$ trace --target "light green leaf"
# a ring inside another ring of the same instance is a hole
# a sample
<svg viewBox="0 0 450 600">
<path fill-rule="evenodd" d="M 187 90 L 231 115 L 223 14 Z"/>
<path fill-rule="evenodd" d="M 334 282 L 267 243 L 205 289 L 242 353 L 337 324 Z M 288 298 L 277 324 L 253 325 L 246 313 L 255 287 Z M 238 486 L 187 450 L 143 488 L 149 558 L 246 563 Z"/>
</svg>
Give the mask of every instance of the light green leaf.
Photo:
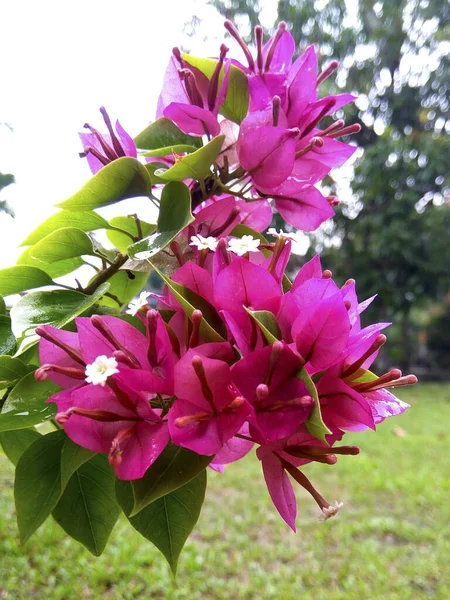
<svg viewBox="0 0 450 600">
<path fill-rule="evenodd" d="M 201 137 L 196 137 L 190 136 L 182 132 L 173 122 L 166 118 L 162 117 L 149 125 L 141 132 L 134 139 L 137 148 L 148 150 L 156 150 L 169 147 L 170 148 L 179 145 L 187 145 L 191 147 L 201 147 L 202 143 Z M 170 151 L 165 154 L 170 154 Z"/>
<path fill-rule="evenodd" d="M 154 269 L 163 280 L 178 301 L 182 309 L 191 321 L 194 310 L 200 310 L 203 314 L 203 318 L 200 324 L 200 334 L 207 342 L 221 342 L 225 341 L 224 337 L 213 327 L 221 328 L 223 333 L 223 324 L 215 309 L 209 303 L 196 293 L 185 287 L 173 281 L 165 275 L 154 265 L 152 265 Z"/>
<path fill-rule="evenodd" d="M 2 296 L 0 294 L 0 315 L 5 315 L 6 313 L 6 305 L 4 300 Z"/>
<path fill-rule="evenodd" d="M 32 372 L 22 378 L 11 391 L 4 404 L 0 416 L 0 431 L 9 431 L 28 428 L 52 418 L 56 413 L 56 405 L 53 403 L 47 403 L 48 398 L 61 389 L 48 379 L 42 382 L 37 382 Z"/>
<path fill-rule="evenodd" d="M 110 288 L 108 289 L 109 293 L 117 297 L 121 302 L 120 307 L 115 300 L 105 295 L 99 302 L 101 306 L 108 306 L 119 310 L 125 307 L 143 288 L 148 278 L 148 273 L 131 273 L 130 275 L 124 270 L 120 270 L 109 279 Z"/>
<path fill-rule="evenodd" d="M 366 370 L 362 375 L 357 378 L 352 380 L 352 383 L 364 383 L 378 379 L 378 376 L 374 373 L 369 370 Z"/>
<path fill-rule="evenodd" d="M 0 443 L 5 454 L 12 463 L 16 465 L 20 457 L 31 444 L 37 439 L 42 436 L 34 429 L 23 429 L 20 430 L 0 432 Z"/>
<path fill-rule="evenodd" d="M 247 79 L 245 73 L 233 64 L 231 67 L 226 98 L 221 107 L 220 112 L 227 118 L 239 124 L 247 115 L 249 103 L 249 96 Z M 200 70 L 210 80 L 218 60 L 206 58 L 199 58 L 182 53 L 182 57 L 187 63 Z M 221 84 L 224 73 L 223 67 L 219 80 L 219 85 Z"/>
<path fill-rule="evenodd" d="M 129 517 L 133 517 L 153 502 L 183 486 L 193 479 L 204 470 L 212 459 L 212 457 L 203 456 L 184 448 L 179 447 L 169 444 L 153 464 L 147 471 L 143 478 L 136 480 L 132 482 L 134 501 L 133 510 L 129 513 Z"/>
<path fill-rule="evenodd" d="M 165 156 L 173 154 L 177 155 L 178 154 L 195 152 L 199 148 L 194 146 L 180 144 L 172 146 L 160 148 L 159 149 L 145 152 L 142 153 L 142 156 L 148 157 L 152 157 Z"/>
<path fill-rule="evenodd" d="M 0 270 L 0 294 L 5 295 L 15 294 L 30 289 L 54 284 L 51 277 L 43 271 L 35 267 L 27 266 L 14 266 Z"/>
<path fill-rule="evenodd" d="M 270 311 L 260 310 L 262 311 L 253 311 L 244 306 L 247 313 L 256 321 L 268 343 L 272 344 L 282 338 L 281 330 L 275 317 Z"/>
<path fill-rule="evenodd" d="M 96 208 L 113 204 L 122 200 L 135 197 L 148 195 L 151 188 L 151 182 L 147 170 L 137 159 L 130 157 L 122 157 L 107 165 L 98 172 L 74 195 L 56 206 L 73 211 L 89 211 Z"/>
<path fill-rule="evenodd" d="M 93 243 L 86 233 L 78 229 L 70 227 L 66 227 L 53 232 L 32 247 L 30 254 L 32 257 L 47 263 L 51 263 L 84 255 L 94 255 Z"/>
<path fill-rule="evenodd" d="M 214 162 L 219 154 L 225 137 L 224 135 L 219 135 L 211 140 L 210 142 L 195 152 L 178 158 L 173 166 L 166 170 L 162 169 L 157 170 L 154 174 L 164 181 L 181 181 L 187 179 L 191 179 L 202 180 L 206 177 L 211 174 L 211 166 Z"/>
<path fill-rule="evenodd" d="M 11 320 L 9 316 L 4 315 L 0 315 L 0 355 L 10 355 L 14 353 L 16 349 L 16 339 L 12 331 Z"/>
<path fill-rule="evenodd" d="M 198 520 L 205 495 L 207 481 L 206 470 L 203 470 L 199 475 L 183 486 L 160 498 L 145 508 L 134 517 L 128 517 L 130 523 L 140 534 L 151 542 L 160 550 L 167 560 L 174 575 L 176 574 L 178 559 L 184 545 Z M 130 482 L 116 480 L 116 495 L 124 513 L 128 516 L 131 512 L 133 507 L 133 494 Z"/>
<path fill-rule="evenodd" d="M 191 199 L 190 192 L 187 186 L 180 182 L 171 182 L 164 187 L 161 197 L 160 208 L 160 212 L 158 220 L 157 231 L 150 236 L 132 245 L 128 249 L 128 253 L 131 258 L 142 259 L 147 259 L 153 257 L 173 241 L 178 234 L 194 220 L 191 210 Z"/>
<path fill-rule="evenodd" d="M 21 543 L 25 543 L 47 518 L 55 507 L 61 495 L 60 455 L 66 438 L 64 430 L 60 430 L 41 436 L 28 447 L 17 462 L 14 490 L 18 524 Z"/>
<path fill-rule="evenodd" d="M 12 387 L 33 369 L 34 371 L 34 367 L 30 365 L 26 365 L 19 359 L 4 355 L 0 355 L 0 389 L 7 387 Z"/>
<path fill-rule="evenodd" d="M 145 237 L 152 233 L 156 229 L 157 225 L 148 223 L 144 221 L 140 221 L 141 233 L 138 230 L 136 219 L 131 216 L 119 216 L 111 219 L 109 225 L 126 231 L 131 234 L 134 238 Z M 108 230 L 106 234 L 111 243 L 122 253 L 126 254 L 128 248 L 132 242 L 131 238 L 124 233 L 114 230 Z"/>
<path fill-rule="evenodd" d="M 325 435 L 332 434 L 323 421 L 321 413 L 319 396 L 315 385 L 305 368 L 302 368 L 297 375 L 300 380 L 304 382 L 310 395 L 314 401 L 313 411 L 306 421 L 305 425 L 310 434 L 328 445 Z"/>
<path fill-rule="evenodd" d="M 52 514 L 57 523 L 65 530 L 68 535 L 85 546 L 95 556 L 101 555 L 120 513 L 120 508 L 115 498 L 115 474 L 104 455 L 96 455 L 76 470 L 70 479 Z"/>
<path fill-rule="evenodd" d="M 84 232 L 88 232 L 100 229 L 106 229 L 108 226 L 108 222 L 95 212 L 89 211 L 81 212 L 62 210 L 53 215 L 42 223 L 22 242 L 21 246 L 35 245 L 49 234 L 59 229 L 68 227 L 75 228 Z"/>
<path fill-rule="evenodd" d="M 46 273 L 50 278 L 55 279 L 65 275 L 71 273 L 83 265 L 83 260 L 79 257 L 62 260 L 52 264 L 43 262 L 32 257 L 31 254 L 34 246 L 29 246 L 22 254 L 17 261 L 18 266 L 19 265 L 29 266 L 37 268 Z"/>
</svg>

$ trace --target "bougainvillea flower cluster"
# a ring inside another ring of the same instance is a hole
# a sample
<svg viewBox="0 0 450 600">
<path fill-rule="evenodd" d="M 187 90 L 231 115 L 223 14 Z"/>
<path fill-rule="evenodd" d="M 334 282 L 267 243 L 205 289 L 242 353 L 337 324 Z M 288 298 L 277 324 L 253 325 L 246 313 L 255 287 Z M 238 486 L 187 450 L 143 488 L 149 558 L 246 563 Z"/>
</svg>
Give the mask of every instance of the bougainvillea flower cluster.
<svg viewBox="0 0 450 600">
<path fill-rule="evenodd" d="M 95 175 L 80 191 L 58 205 L 60 209 L 25 240 L 26 250 L 15 267 L 0 276 L 0 294 L 26 293 L 1 321 L 9 354 L 3 357 L 0 390 L 0 442 L 16 466 L 15 496 L 20 536 L 25 542 L 51 513 L 70 535 L 97 555 L 103 550 L 121 510 L 132 525 L 163 552 L 175 572 L 180 550 L 199 517 L 207 483 L 207 468 L 223 474 L 238 460 L 258 460 L 275 508 L 293 531 L 296 526 L 296 490 L 307 490 L 319 507 L 322 521 L 334 516 L 342 506 L 342 501 L 327 502 L 306 475 L 308 462 L 334 465 L 339 458 L 359 454 L 359 448 L 343 441 L 347 432 L 364 432 L 409 408 L 391 390 L 417 381 L 394 368 L 379 376 L 370 369 L 386 339 L 387 323 L 365 324 L 363 314 L 375 297 L 359 300 L 352 278 L 340 287 L 318 257 L 290 264 L 291 254 L 301 254 L 305 235 L 333 216 L 337 197 L 324 195 L 320 182 L 355 153 L 356 146 L 348 138 L 360 129 L 359 123 L 347 125 L 334 114 L 355 98 L 352 94 L 322 95 L 321 85 L 339 66 L 333 60 L 320 71 L 314 46 L 299 54 L 284 22 L 264 44 L 262 28 L 255 27 L 253 48 L 247 46 L 232 23 L 225 22 L 226 31 L 238 46 L 237 57 L 222 43 L 217 58 L 194 57 L 175 48 L 167 66 L 154 120 L 133 139 L 102 107 L 103 132 L 88 123 L 81 135 L 82 155 Z M 139 214 L 117 216 L 108 221 L 95 210 L 137 197 L 146 198 L 158 208 L 157 223 L 144 222 Z M 146 280 L 150 270 L 163 281 L 163 289 L 151 289 Z M 74 272 L 81 265 L 95 271 L 85 284 Z M 101 229 L 115 249 L 109 250 L 94 235 Z M 58 283 L 59 276 L 72 274 L 77 287 Z M 1 432 L 18 436 L 8 447 Z M 39 338 L 39 361 L 33 346 Z M 29 486 L 30 473 L 39 486 Z"/>
</svg>

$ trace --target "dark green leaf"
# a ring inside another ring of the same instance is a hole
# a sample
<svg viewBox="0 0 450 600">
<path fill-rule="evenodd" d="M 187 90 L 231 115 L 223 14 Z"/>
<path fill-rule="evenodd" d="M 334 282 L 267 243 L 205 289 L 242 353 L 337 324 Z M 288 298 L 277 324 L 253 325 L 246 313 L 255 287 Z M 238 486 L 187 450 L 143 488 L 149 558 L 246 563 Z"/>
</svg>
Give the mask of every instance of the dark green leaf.
<svg viewBox="0 0 450 600">
<path fill-rule="evenodd" d="M 210 168 L 220 152 L 225 136 L 219 135 L 211 140 L 210 142 L 195 152 L 182 157 L 178 157 L 174 165 L 168 169 L 161 169 L 155 172 L 158 177 L 165 181 L 181 181 L 187 179 L 191 179 L 201 180 L 211 174 Z"/>
<path fill-rule="evenodd" d="M 57 392 L 60 388 L 48 379 L 42 382 L 35 381 L 34 373 L 29 373 L 13 388 L 7 398 L 0 414 L 0 431 L 8 431 L 27 428 L 40 423 L 53 417 L 56 412 L 56 405 L 53 403 L 47 403 L 48 398 Z"/>
<path fill-rule="evenodd" d="M 68 438 L 66 438 L 61 454 L 61 461 L 60 465 L 61 471 L 61 484 L 63 490 L 72 476 L 80 467 L 94 456 L 94 452 L 91 451 L 76 444 Z"/>
<path fill-rule="evenodd" d="M 34 429 L 23 429 L 20 430 L 0 432 L 0 442 L 5 454 L 12 463 L 16 465 L 20 457 L 31 444 L 37 439 L 42 436 Z"/>
<path fill-rule="evenodd" d="M 205 495 L 207 479 L 205 470 L 185 485 L 155 501 L 133 517 L 128 517 L 130 522 L 133 527 L 160 550 L 167 560 L 174 574 L 176 574 L 178 559 L 184 545 L 198 520 Z M 116 480 L 116 495 L 124 513 L 128 516 L 133 508 L 133 494 L 130 482 Z"/>
<path fill-rule="evenodd" d="M 14 490 L 17 518 L 21 543 L 25 543 L 47 518 L 55 507 L 61 495 L 60 455 L 66 438 L 64 430 L 60 430 L 40 437 L 29 446 L 22 455 L 17 463 Z"/>
<path fill-rule="evenodd" d="M 240 69 L 232 65 L 231 67 L 226 98 L 221 107 L 220 112 L 227 118 L 239 124 L 247 115 L 249 103 L 249 96 L 247 80 L 245 73 Z M 182 53 L 183 59 L 189 64 L 198 69 L 210 79 L 216 67 L 217 60 L 206 58 L 198 58 Z M 222 68 L 219 84 L 222 82 L 224 71 Z"/>
<path fill-rule="evenodd" d="M 90 255 L 94 254 L 92 242 L 88 235 L 79 229 L 70 227 L 66 227 L 53 232 L 32 247 L 30 254 L 32 257 L 47 263 L 51 263 L 84 255 Z"/>
<path fill-rule="evenodd" d="M 107 541 L 120 513 L 120 508 L 115 499 L 115 474 L 104 455 L 96 455 L 76 470 L 70 479 L 52 514 L 55 519 L 68 535 L 85 546 L 95 556 L 100 556 L 106 545 Z"/>
<path fill-rule="evenodd" d="M 30 289 L 50 285 L 53 283 L 51 277 L 43 271 L 35 267 L 27 266 L 15 266 L 0 270 L 0 294 L 5 295 L 15 294 Z"/>
<path fill-rule="evenodd" d="M 0 294 L 0 315 L 5 315 L 6 313 L 6 305 L 4 300 L 2 296 Z"/>
<path fill-rule="evenodd" d="M 300 380 L 304 382 L 310 395 L 314 401 L 313 411 L 305 423 L 306 428 L 313 436 L 327 444 L 326 435 L 332 433 L 326 426 L 322 418 L 318 393 L 315 385 L 305 368 L 302 368 L 297 376 Z"/>
<path fill-rule="evenodd" d="M 0 355 L 10 355 L 14 353 L 16 349 L 16 339 L 12 331 L 11 324 L 11 320 L 9 316 L 4 315 L 0 315 Z"/>
<path fill-rule="evenodd" d="M 148 223 L 144 221 L 140 221 L 141 232 L 139 233 L 135 217 L 130 216 L 121 216 L 110 219 L 109 225 L 126 231 L 131 234 L 134 238 L 145 237 L 152 233 L 156 229 L 157 225 Z M 131 237 L 119 231 L 111 229 L 107 231 L 107 237 L 121 253 L 126 254 L 128 248 L 133 241 Z"/>
<path fill-rule="evenodd" d="M 88 232 L 100 229 L 104 229 L 108 228 L 108 222 L 98 214 L 91 211 L 81 212 L 62 210 L 51 216 L 41 224 L 22 242 L 21 246 L 34 245 L 51 233 L 59 229 L 68 227 L 75 228 L 84 232 Z"/>
<path fill-rule="evenodd" d="M 141 196 L 147 196 L 151 188 L 151 182 L 146 169 L 139 161 L 131 157 L 122 157 L 107 165 L 94 175 L 89 182 L 82 187 L 77 193 L 65 201 L 56 206 L 73 211 L 89 211 L 96 208 L 113 204 L 121 200 Z"/>
<path fill-rule="evenodd" d="M 34 370 L 34 367 L 24 364 L 20 359 L 4 355 L 0 355 L 0 389 L 7 387 L 13 387 L 20 380 L 32 370 Z"/>
<path fill-rule="evenodd" d="M 203 318 L 200 324 L 200 334 L 207 342 L 221 342 L 225 341 L 222 335 L 213 327 L 223 328 L 223 324 L 215 309 L 199 295 L 185 287 L 173 281 L 161 272 L 157 267 L 153 265 L 154 269 L 163 280 L 178 301 L 185 314 L 192 320 L 192 313 L 197 309 L 203 313 Z"/>
<path fill-rule="evenodd" d="M 275 317 L 270 311 L 253 311 L 245 307 L 244 307 L 247 312 L 256 322 L 260 328 L 268 343 L 271 344 L 278 340 L 282 338 L 281 330 Z"/>
<path fill-rule="evenodd" d="M 146 507 L 153 502 L 183 486 L 194 478 L 205 469 L 213 457 L 201 456 L 189 450 L 169 444 L 163 452 L 147 471 L 143 478 L 136 480 L 132 482 L 134 501 L 133 509 L 128 515 L 133 517 Z"/>
<path fill-rule="evenodd" d="M 156 150 L 164 148 L 169 148 L 180 145 L 186 145 L 192 147 L 200 147 L 202 143 L 201 137 L 192 137 L 182 132 L 173 122 L 163 116 L 149 125 L 140 133 L 134 138 L 137 148 L 147 150 Z M 165 154 L 172 154 L 170 150 Z"/>
<path fill-rule="evenodd" d="M 160 212 L 158 220 L 157 232 L 129 247 L 128 252 L 131 258 L 144 259 L 151 258 L 163 249 L 186 227 L 194 220 L 191 210 L 191 198 L 189 189 L 183 183 L 177 182 L 171 182 L 164 187 L 161 197 L 160 208 Z"/>
</svg>

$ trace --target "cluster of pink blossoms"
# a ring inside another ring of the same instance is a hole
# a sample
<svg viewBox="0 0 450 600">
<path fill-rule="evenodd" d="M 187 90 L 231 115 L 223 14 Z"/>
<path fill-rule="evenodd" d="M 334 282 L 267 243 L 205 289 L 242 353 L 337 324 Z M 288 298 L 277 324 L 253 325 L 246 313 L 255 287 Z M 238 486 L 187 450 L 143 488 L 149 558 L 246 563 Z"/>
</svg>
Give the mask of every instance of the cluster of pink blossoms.
<svg viewBox="0 0 450 600">
<path fill-rule="evenodd" d="M 416 382 L 415 376 L 404 376 L 396 368 L 378 378 L 368 370 L 386 339 L 382 332 L 389 323 L 379 323 L 361 328 L 360 315 L 374 298 L 359 303 L 353 279 L 339 288 L 316 256 L 302 267 L 291 285 L 285 274 L 295 235 L 268 230 L 277 240 L 271 244 L 251 235 L 233 236 L 235 225 L 244 225 L 257 234 L 270 227 L 273 205 L 287 223 L 308 232 L 333 215 L 334 197 L 325 197 L 314 185 L 353 154 L 355 147 L 335 139 L 359 131 L 359 125 L 346 126 L 340 119 L 320 130 L 320 121 L 354 99 L 350 93 L 318 99 L 318 86 L 338 67 L 334 61 L 318 75 L 317 58 L 312 46 L 292 64 L 294 41 L 282 22 L 273 37 L 263 47 L 261 27 L 255 28 L 256 59 L 230 22 L 225 27 L 240 44 L 248 65 L 227 58 L 228 48 L 222 44 L 219 58 L 208 78 L 176 48 L 167 69 L 156 118 L 166 117 L 186 135 L 208 139 L 224 133 L 225 139 L 215 166 L 223 186 L 196 201 L 197 180 L 184 181 L 191 189 L 194 220 L 169 246 L 179 265 L 160 297 L 146 292 L 129 306 L 129 320 L 103 315 L 76 319 L 77 332 L 62 331 L 50 326 L 39 327 L 41 367 L 36 372 L 37 379 L 49 378 L 64 389 L 48 399 L 58 405 L 57 419 L 74 442 L 95 452 L 106 453 L 120 480 L 140 479 L 169 443 L 211 458 L 210 468 L 220 471 L 255 448 L 272 499 L 282 518 L 295 531 L 296 503 L 290 476 L 311 494 L 327 519 L 342 505 L 329 505 L 299 468 L 310 461 L 334 465 L 339 454 L 358 454 L 358 447 L 339 445 L 346 431 L 373 429 L 386 418 L 403 412 L 408 406 L 386 389 Z M 105 136 L 87 124 L 90 133 L 82 134 L 84 151 L 94 172 L 121 156 L 138 156 L 134 142 L 117 122 L 115 131 L 105 110 L 101 109 L 109 133 Z M 245 73 L 250 100 L 248 113 L 239 125 L 221 115 L 233 68 Z M 155 159 L 169 167 L 180 157 L 174 154 Z M 234 181 L 239 183 L 238 194 L 225 184 Z M 146 303 L 150 295 L 157 304 L 156 310 Z"/>
<path fill-rule="evenodd" d="M 377 378 L 367 371 L 386 339 L 381 332 L 388 324 L 381 322 L 361 329 L 359 316 L 372 299 L 359 304 L 353 280 L 339 289 L 327 271 L 322 271 L 318 256 L 303 266 L 289 291 L 283 292 L 283 277 L 292 242 L 280 235 L 268 258 L 258 249 L 241 256 L 227 249 L 226 238 L 219 238 L 216 250 L 200 249 L 195 260 L 184 263 L 171 278 L 201 300 L 205 311 L 195 310 L 189 320 L 178 300 L 168 288 L 159 299 L 160 307 L 166 309 L 167 324 L 158 311 L 147 306 L 145 293 L 131 308 L 145 327 L 145 334 L 121 318 L 108 316 L 78 317 L 76 334 L 47 326 L 39 327 L 41 368 L 35 373 L 38 379 L 50 378 L 64 389 L 50 398 L 58 407 L 57 419 L 74 442 L 95 452 L 107 453 L 119 479 L 140 479 L 169 442 L 213 458 L 210 466 L 217 470 L 245 456 L 256 443 L 269 491 L 282 517 L 294 529 L 297 506 L 288 474 L 311 493 L 327 517 L 336 510 L 315 489 L 298 467 L 312 461 L 333 464 L 338 454 L 358 454 L 357 447 L 337 445 L 346 431 L 362 431 L 404 411 L 408 407 L 385 388 L 414 383 L 416 379 L 395 369 Z M 316 408 L 309 381 L 316 390 L 324 425 L 328 431 L 322 442 L 315 436 L 313 412 Z M 270 314 L 277 331 L 268 334 L 254 317 Z M 211 322 L 224 341 L 206 342 L 204 336 Z"/>
</svg>

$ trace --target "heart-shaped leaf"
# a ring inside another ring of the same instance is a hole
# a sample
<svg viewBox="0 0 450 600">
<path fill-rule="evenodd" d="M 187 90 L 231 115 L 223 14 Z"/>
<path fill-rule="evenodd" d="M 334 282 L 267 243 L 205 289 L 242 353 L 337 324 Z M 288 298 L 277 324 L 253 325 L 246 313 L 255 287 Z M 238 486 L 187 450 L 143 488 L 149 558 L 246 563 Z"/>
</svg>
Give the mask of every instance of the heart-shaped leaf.
<svg viewBox="0 0 450 600">
<path fill-rule="evenodd" d="M 145 508 L 134 517 L 128 517 L 130 523 L 137 531 L 156 546 L 166 558 L 174 575 L 176 574 L 178 559 L 184 545 L 198 520 L 205 495 L 207 481 L 206 470 L 203 470 L 199 475 L 183 486 L 160 498 Z M 116 495 L 124 513 L 128 516 L 133 508 L 133 494 L 130 482 L 116 480 Z"/>
<path fill-rule="evenodd" d="M 33 245 L 38 243 L 49 234 L 62 228 L 75 228 L 84 232 L 89 232 L 99 229 L 108 228 L 108 222 L 95 212 L 91 211 L 82 212 L 62 210 L 54 214 L 42 223 L 22 242 L 21 246 Z"/>
<path fill-rule="evenodd" d="M 84 255 L 90 255 L 94 254 L 93 243 L 86 233 L 78 229 L 70 227 L 66 227 L 52 232 L 39 242 L 32 247 L 30 254 L 32 257 L 47 263 L 51 263 Z"/>
<path fill-rule="evenodd" d="M 19 293 L 26 290 L 51 285 L 53 284 L 51 277 L 45 272 L 35 267 L 27 266 L 13 266 L 8 268 L 0 270 L 0 293 L 3 295 L 7 295 Z"/>
<path fill-rule="evenodd" d="M 230 71 L 227 94 L 225 99 L 219 111 L 227 118 L 239 124 L 247 115 L 249 103 L 249 96 L 247 79 L 245 73 L 240 69 L 232 65 Z M 199 58 L 182 53 L 183 59 L 189 64 L 198 69 L 210 80 L 217 64 L 217 60 L 205 58 Z M 225 70 L 223 68 L 219 80 L 219 85 L 221 84 Z"/>
<path fill-rule="evenodd" d="M 157 228 L 156 224 L 148 223 L 144 221 L 139 221 L 139 230 L 136 219 L 131 216 L 119 216 L 111 219 L 109 223 L 110 227 L 112 227 L 127 231 L 130 235 L 124 233 L 115 229 L 108 230 L 106 234 L 109 239 L 121 253 L 126 254 L 129 246 L 132 241 L 131 237 L 135 238 L 143 238 L 152 233 Z"/>
<path fill-rule="evenodd" d="M 154 174 L 164 181 L 181 181 L 187 179 L 191 179 L 202 180 L 206 177 L 211 174 L 210 168 L 219 154 L 225 137 L 224 135 L 219 135 L 211 140 L 210 142 L 195 152 L 181 157 L 177 157 L 175 164 L 167 170 L 159 169 Z"/>
<path fill-rule="evenodd" d="M 4 315 L 0 315 L 0 355 L 10 355 L 14 353 L 16 349 L 16 339 L 12 331 L 11 320 L 9 316 Z"/>
<path fill-rule="evenodd" d="M 56 206 L 73 211 L 89 211 L 99 207 L 110 205 L 125 199 L 141 196 L 147 196 L 151 188 L 151 181 L 146 169 L 137 159 L 130 157 L 121 157 L 102 168 L 73 196 Z"/>
<path fill-rule="evenodd" d="M 4 355 L 0 355 L 0 389 L 7 387 L 12 387 L 15 385 L 32 370 L 34 370 L 34 367 L 30 365 L 26 365 L 19 359 Z"/>
<path fill-rule="evenodd" d="M 157 254 L 175 239 L 178 234 L 194 220 L 191 210 L 191 199 L 190 192 L 187 186 L 180 182 L 171 182 L 164 187 L 161 197 L 160 206 L 160 212 L 158 220 L 157 231 L 150 236 L 132 245 L 128 248 L 128 252 L 131 258 L 142 259 L 147 259 L 152 257 Z"/>
<path fill-rule="evenodd" d="M 52 418 L 56 412 L 56 405 L 52 403 L 47 403 L 48 398 L 57 392 L 60 388 L 48 379 L 42 382 L 35 381 L 34 373 L 30 373 L 21 379 L 11 391 L 4 404 L 0 416 L 0 431 L 9 431 L 27 428 L 45 421 Z"/>
<path fill-rule="evenodd" d="M 71 273 L 83 265 L 83 260 L 79 257 L 77 257 L 59 261 L 51 264 L 35 259 L 31 255 L 34 246 L 30 246 L 23 252 L 17 261 L 17 265 L 35 267 L 46 273 L 50 278 L 55 279 L 65 275 Z"/>
<path fill-rule="evenodd" d="M 74 539 L 82 544 L 95 556 L 101 555 L 120 513 L 120 507 L 115 499 L 115 474 L 104 455 L 96 455 L 76 470 L 70 479 L 52 514 L 57 523 Z"/>
<path fill-rule="evenodd" d="M 28 447 L 42 436 L 34 429 L 23 429 L 20 430 L 0 432 L 0 443 L 5 454 L 12 463 L 16 465 L 19 459 Z"/>
<path fill-rule="evenodd" d="M 153 502 L 187 484 L 207 467 L 212 457 L 203 456 L 189 450 L 169 444 L 147 471 L 143 478 L 136 480 L 132 482 L 134 501 L 133 509 L 128 516 L 133 517 Z"/>
<path fill-rule="evenodd" d="M 76 444 L 66 437 L 65 443 L 61 453 L 60 470 L 61 468 L 61 484 L 63 490 L 72 476 L 79 468 L 93 457 L 95 453 Z"/>
</svg>

